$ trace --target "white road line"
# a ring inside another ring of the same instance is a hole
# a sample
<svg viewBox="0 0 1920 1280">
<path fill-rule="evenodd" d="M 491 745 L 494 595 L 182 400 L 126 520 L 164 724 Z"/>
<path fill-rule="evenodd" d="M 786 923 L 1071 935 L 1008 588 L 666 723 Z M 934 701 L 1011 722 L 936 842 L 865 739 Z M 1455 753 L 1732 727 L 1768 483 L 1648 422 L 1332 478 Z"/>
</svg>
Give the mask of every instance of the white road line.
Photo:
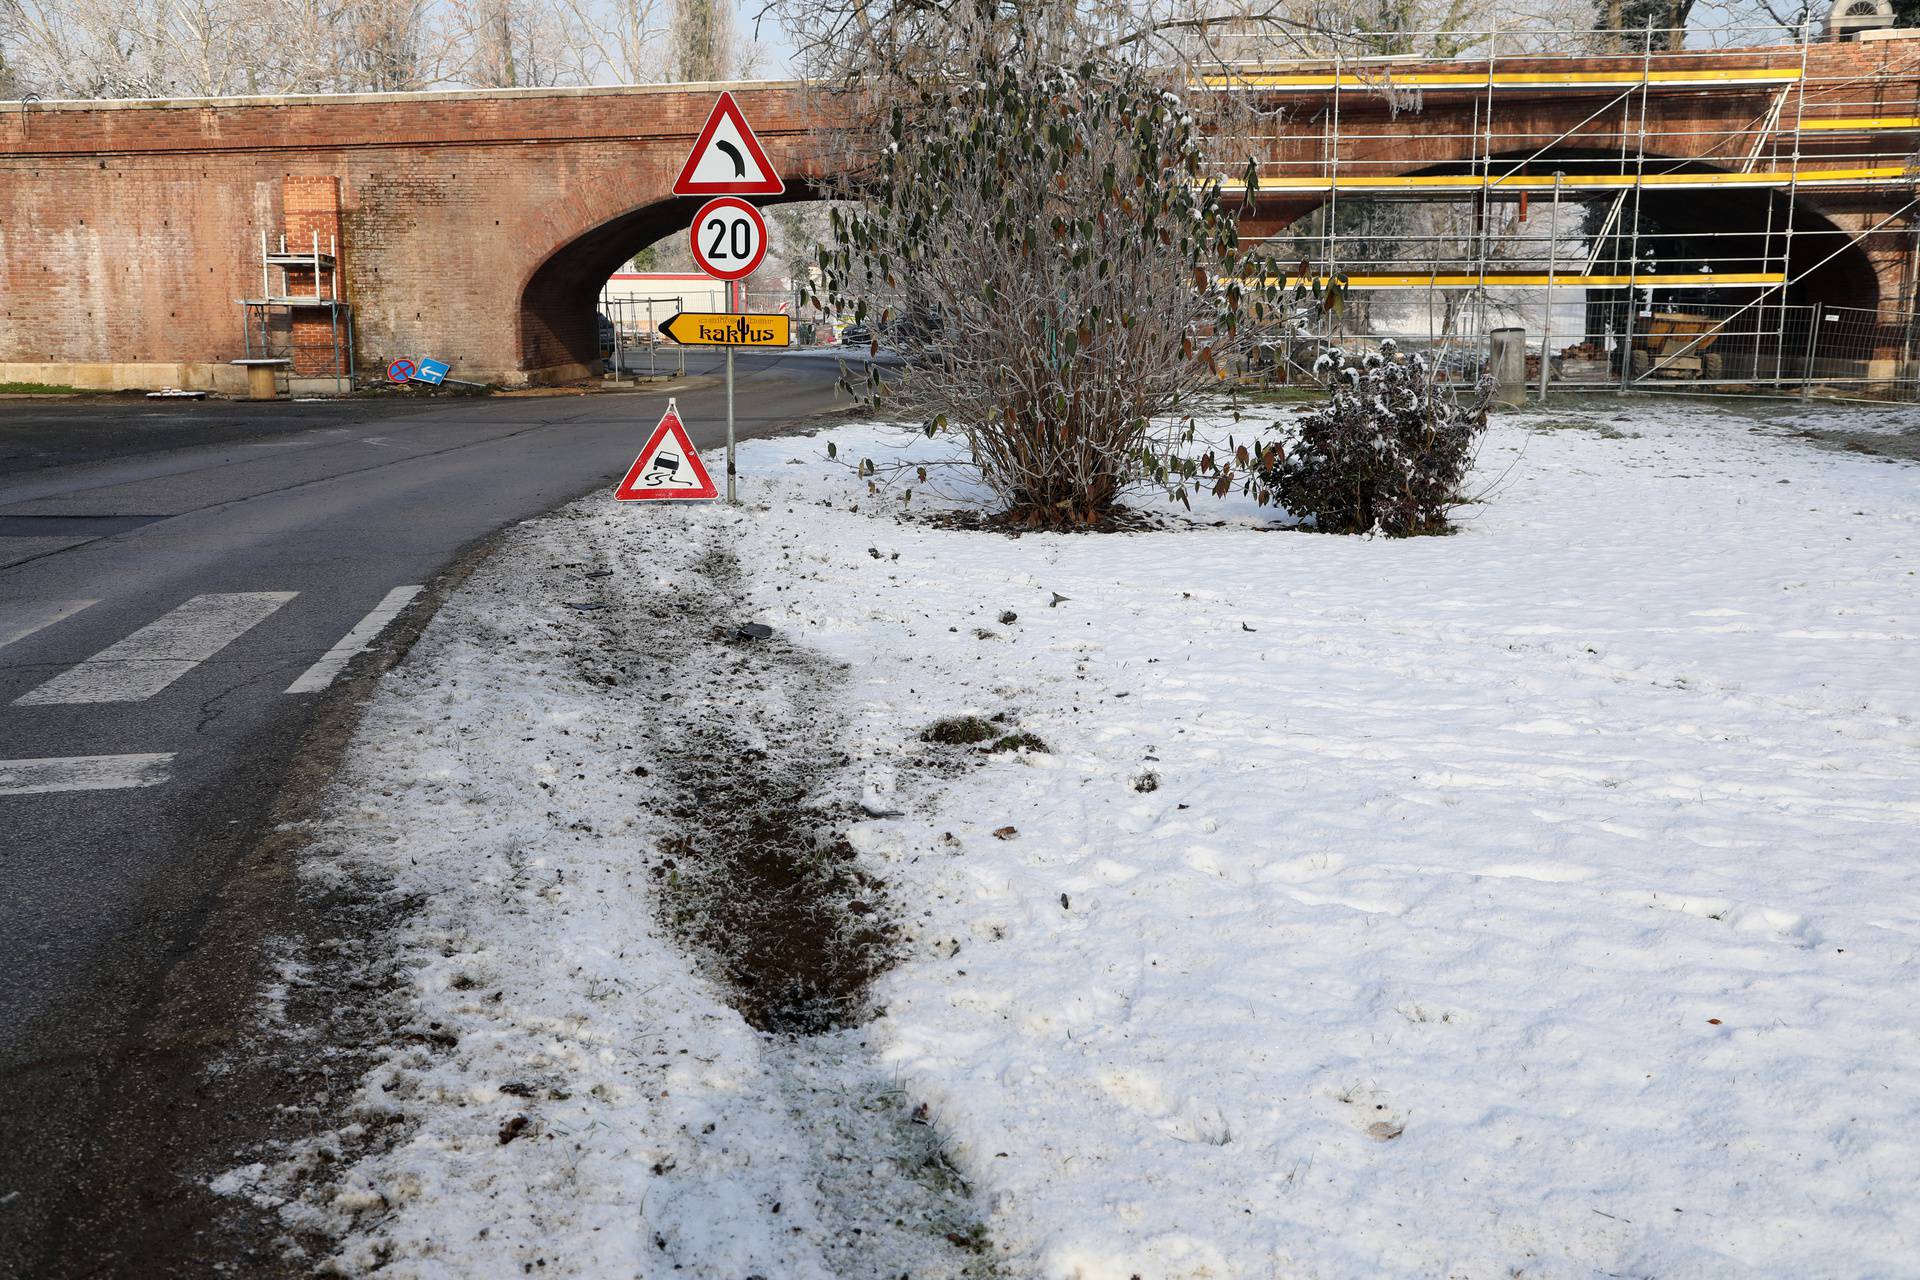
<svg viewBox="0 0 1920 1280">
<path fill-rule="evenodd" d="M 0 610 L 0 647 L 4 647 L 71 616 L 97 603 L 98 599 L 68 599 L 29 602 Z"/>
<path fill-rule="evenodd" d="M 151 697 L 290 601 L 298 592 L 213 593 L 193 597 L 167 614 L 17 699 L 15 705 L 49 705 L 138 701 Z"/>
<path fill-rule="evenodd" d="M 313 692 L 326 688 L 355 656 L 366 649 L 379 634 L 423 588 L 420 584 L 393 588 L 373 610 L 305 672 L 286 691 L 289 695 Z"/>
<path fill-rule="evenodd" d="M 134 788 L 161 785 L 170 779 L 165 767 L 174 757 L 174 752 L 13 760 L 0 760 L 0 795 L 15 795 L 70 791 Z"/>
</svg>

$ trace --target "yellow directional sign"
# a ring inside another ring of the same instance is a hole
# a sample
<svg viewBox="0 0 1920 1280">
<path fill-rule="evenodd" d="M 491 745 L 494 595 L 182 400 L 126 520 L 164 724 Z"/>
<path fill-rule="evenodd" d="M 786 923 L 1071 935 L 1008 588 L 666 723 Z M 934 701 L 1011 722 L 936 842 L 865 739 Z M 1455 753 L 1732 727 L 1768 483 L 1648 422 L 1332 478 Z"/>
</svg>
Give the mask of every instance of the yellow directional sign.
<svg viewBox="0 0 1920 1280">
<path fill-rule="evenodd" d="M 678 313 L 661 325 L 661 332 L 680 345 L 764 347 L 768 346 L 783 347 L 790 345 L 790 317 L 783 314 Z"/>
</svg>

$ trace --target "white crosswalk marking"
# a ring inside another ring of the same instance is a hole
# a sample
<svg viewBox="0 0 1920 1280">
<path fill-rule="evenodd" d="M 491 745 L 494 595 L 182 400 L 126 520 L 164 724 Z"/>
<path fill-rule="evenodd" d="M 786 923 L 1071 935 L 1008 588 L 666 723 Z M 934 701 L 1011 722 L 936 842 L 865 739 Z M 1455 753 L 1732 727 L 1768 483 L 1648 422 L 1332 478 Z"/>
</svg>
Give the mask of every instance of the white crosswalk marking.
<svg viewBox="0 0 1920 1280">
<path fill-rule="evenodd" d="M 4 647 L 73 615 L 98 602 L 96 598 L 39 601 L 0 607 L 0 647 Z"/>
<path fill-rule="evenodd" d="M 420 584 L 393 588 L 373 610 L 294 682 L 285 692 L 291 694 L 314 692 L 326 688 L 338 675 L 352 658 L 364 650 L 406 605 L 424 588 Z"/>
<path fill-rule="evenodd" d="M 0 760 L 0 796 L 69 791 L 133 788 L 160 785 L 170 780 L 165 767 L 174 757 L 174 752 L 13 760 Z"/>
<path fill-rule="evenodd" d="M 297 591 L 206 594 L 197 596 L 113 645 L 15 700 L 17 705 L 50 705 L 139 701 L 151 697 L 293 599 Z"/>
</svg>

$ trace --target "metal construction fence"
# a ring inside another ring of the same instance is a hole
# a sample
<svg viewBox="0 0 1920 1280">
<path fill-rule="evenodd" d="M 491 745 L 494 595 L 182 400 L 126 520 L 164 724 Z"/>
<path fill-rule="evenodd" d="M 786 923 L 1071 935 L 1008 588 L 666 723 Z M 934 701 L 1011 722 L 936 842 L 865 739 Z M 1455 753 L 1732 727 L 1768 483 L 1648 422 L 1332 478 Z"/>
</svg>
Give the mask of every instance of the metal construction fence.
<svg viewBox="0 0 1920 1280">
<path fill-rule="evenodd" d="M 1677 392 L 1920 401 L 1920 315 L 1816 304 L 1786 304 L 1764 297 L 1744 304 L 1690 304 L 1683 310 L 1608 301 L 1587 304 L 1586 318 L 1595 327 L 1572 342 L 1564 330 L 1542 342 L 1541 328 L 1516 324 L 1496 325 L 1526 333 L 1528 394 L 1538 397 L 1555 391 Z M 1425 354 L 1444 375 L 1459 381 L 1477 380 L 1488 361 L 1489 328 L 1471 323 L 1452 333 L 1385 325 L 1359 333 L 1330 322 L 1295 344 L 1278 376 L 1294 379 L 1313 376 L 1313 361 L 1325 349 L 1376 350 L 1389 339 L 1402 351 Z"/>
</svg>

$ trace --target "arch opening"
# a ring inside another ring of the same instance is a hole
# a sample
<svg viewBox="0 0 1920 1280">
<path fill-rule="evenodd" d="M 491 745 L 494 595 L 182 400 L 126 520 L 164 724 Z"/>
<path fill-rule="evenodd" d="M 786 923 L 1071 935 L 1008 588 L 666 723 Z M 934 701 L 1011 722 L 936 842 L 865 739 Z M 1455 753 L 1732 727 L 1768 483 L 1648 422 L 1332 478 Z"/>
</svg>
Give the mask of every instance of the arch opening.
<svg viewBox="0 0 1920 1280">
<path fill-rule="evenodd" d="M 685 233 L 705 199 L 700 197 L 671 197 L 631 209 L 605 221 L 553 249 L 531 273 L 520 291 L 517 320 L 520 367 L 532 381 L 562 381 L 598 375 L 602 365 L 603 347 L 596 304 L 610 276 L 644 249 Z M 761 209 L 822 199 L 820 193 L 807 181 L 790 182 L 784 195 L 753 199 Z"/>
</svg>

